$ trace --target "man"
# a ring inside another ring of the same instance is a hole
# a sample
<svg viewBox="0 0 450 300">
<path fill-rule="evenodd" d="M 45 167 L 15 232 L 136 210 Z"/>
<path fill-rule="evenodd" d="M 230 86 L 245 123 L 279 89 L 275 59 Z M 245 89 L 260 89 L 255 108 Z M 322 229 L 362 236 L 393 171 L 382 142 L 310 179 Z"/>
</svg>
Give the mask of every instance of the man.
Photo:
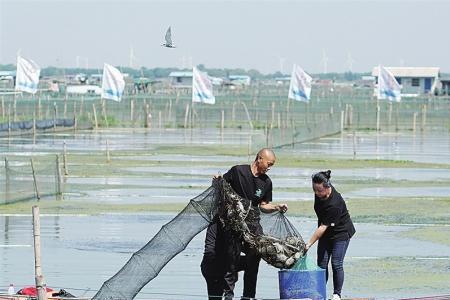
<svg viewBox="0 0 450 300">
<path fill-rule="evenodd" d="M 203 275 L 207 283 L 209 299 L 218 299 L 223 294 L 227 300 L 234 298 L 234 286 L 238 279 L 238 271 L 244 269 L 244 282 L 243 299 L 250 299 L 255 297 L 257 280 L 260 258 L 254 250 L 242 246 L 242 241 L 223 229 L 216 218 L 208 228 L 205 241 L 205 251 L 201 266 Z M 268 213 L 276 211 L 286 212 L 288 208 L 286 204 L 272 204 L 272 182 L 266 174 L 275 163 L 276 158 L 272 149 L 264 148 L 259 151 L 251 165 L 237 165 L 232 167 L 223 177 L 231 186 L 236 193 L 242 197 L 251 201 L 252 218 L 245 220 L 252 234 L 262 234 L 262 228 L 259 222 L 259 210 Z M 241 251 L 245 253 L 245 259 L 241 260 Z"/>
</svg>

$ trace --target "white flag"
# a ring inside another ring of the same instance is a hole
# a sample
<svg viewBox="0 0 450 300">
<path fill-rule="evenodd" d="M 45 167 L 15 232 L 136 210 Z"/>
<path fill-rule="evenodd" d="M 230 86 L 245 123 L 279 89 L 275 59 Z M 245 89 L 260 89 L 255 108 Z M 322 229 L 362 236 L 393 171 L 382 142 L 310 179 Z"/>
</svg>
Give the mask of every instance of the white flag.
<svg viewBox="0 0 450 300">
<path fill-rule="evenodd" d="M 105 63 L 104 66 L 102 81 L 102 93 L 101 97 L 107 99 L 115 100 L 116 101 L 120 101 L 124 91 L 125 86 L 125 82 L 122 74 L 118 69 L 110 65 Z"/>
<path fill-rule="evenodd" d="M 213 87 L 212 83 L 207 74 L 207 73 L 199 71 L 196 67 L 193 67 L 193 71 L 192 94 L 192 102 L 197 102 L 211 104 L 215 104 L 215 97 L 213 94 Z"/>
<path fill-rule="evenodd" d="M 378 99 L 387 99 L 391 101 L 401 101 L 401 89 L 400 85 L 395 78 L 392 73 L 385 68 L 379 65 L 378 87 L 378 91 L 377 95 Z"/>
<path fill-rule="evenodd" d="M 39 81 L 40 72 L 40 68 L 34 61 L 23 58 L 19 56 L 17 58 L 17 64 L 16 79 L 15 90 L 27 92 L 32 94 L 36 93 Z"/>
<path fill-rule="evenodd" d="M 312 82 L 312 78 L 300 67 L 294 64 L 292 73 L 291 78 L 288 97 L 295 100 L 300 101 L 309 101 L 310 99 L 311 88 Z"/>
</svg>

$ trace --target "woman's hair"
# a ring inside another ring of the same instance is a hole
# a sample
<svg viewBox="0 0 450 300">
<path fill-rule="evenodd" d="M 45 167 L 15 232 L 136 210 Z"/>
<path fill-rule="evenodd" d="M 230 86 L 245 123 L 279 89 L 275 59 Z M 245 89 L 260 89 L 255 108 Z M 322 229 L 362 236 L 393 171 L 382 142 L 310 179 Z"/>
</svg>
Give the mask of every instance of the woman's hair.
<svg viewBox="0 0 450 300">
<path fill-rule="evenodd" d="M 326 170 L 328 171 L 324 171 L 318 172 L 312 175 L 312 182 L 316 184 L 323 184 L 323 186 L 328 188 L 331 187 L 331 181 L 330 183 L 331 174 L 331 170 Z"/>
</svg>

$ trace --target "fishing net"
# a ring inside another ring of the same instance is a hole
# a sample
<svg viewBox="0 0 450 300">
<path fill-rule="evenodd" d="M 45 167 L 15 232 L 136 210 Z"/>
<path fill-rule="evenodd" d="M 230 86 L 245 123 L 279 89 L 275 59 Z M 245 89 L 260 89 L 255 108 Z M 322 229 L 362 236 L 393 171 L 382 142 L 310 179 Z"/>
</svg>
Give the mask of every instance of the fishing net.
<svg viewBox="0 0 450 300">
<path fill-rule="evenodd" d="M 35 125 L 36 129 L 44 130 L 56 127 L 75 127 L 75 119 L 48 119 L 46 120 L 36 120 Z M 0 123 L 0 132 L 3 131 L 27 130 L 33 129 L 33 121 L 17 121 L 19 122 Z"/>
<path fill-rule="evenodd" d="M 211 223 L 217 214 L 225 229 L 229 230 L 243 238 L 244 242 L 258 251 L 264 260 L 275 267 L 282 268 L 291 267 L 304 253 L 305 245 L 300 235 L 282 213 L 260 214 L 258 210 L 251 206 L 249 200 L 242 198 L 236 194 L 225 180 L 219 178 L 213 180 L 212 186 L 190 201 L 188 205 L 174 218 L 162 227 L 158 233 L 142 248 L 133 254 L 129 261 L 115 275 L 105 282 L 100 289 L 92 299 L 133 299 L 146 284 L 158 275 L 161 270 L 172 258 L 185 249 L 191 240 Z M 265 234 L 261 235 L 254 234 L 249 230 L 248 221 L 259 220 Z"/>
</svg>

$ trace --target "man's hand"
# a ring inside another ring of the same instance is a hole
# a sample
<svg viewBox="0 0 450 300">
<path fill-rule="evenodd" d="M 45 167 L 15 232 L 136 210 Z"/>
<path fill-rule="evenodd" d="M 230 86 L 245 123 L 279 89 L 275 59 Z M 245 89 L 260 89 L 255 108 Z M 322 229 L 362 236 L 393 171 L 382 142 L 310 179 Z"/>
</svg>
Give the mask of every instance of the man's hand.
<svg viewBox="0 0 450 300">
<path fill-rule="evenodd" d="M 279 210 L 282 214 L 283 213 L 287 212 L 288 208 L 287 204 L 278 204 L 277 206 L 278 212 Z"/>
</svg>

